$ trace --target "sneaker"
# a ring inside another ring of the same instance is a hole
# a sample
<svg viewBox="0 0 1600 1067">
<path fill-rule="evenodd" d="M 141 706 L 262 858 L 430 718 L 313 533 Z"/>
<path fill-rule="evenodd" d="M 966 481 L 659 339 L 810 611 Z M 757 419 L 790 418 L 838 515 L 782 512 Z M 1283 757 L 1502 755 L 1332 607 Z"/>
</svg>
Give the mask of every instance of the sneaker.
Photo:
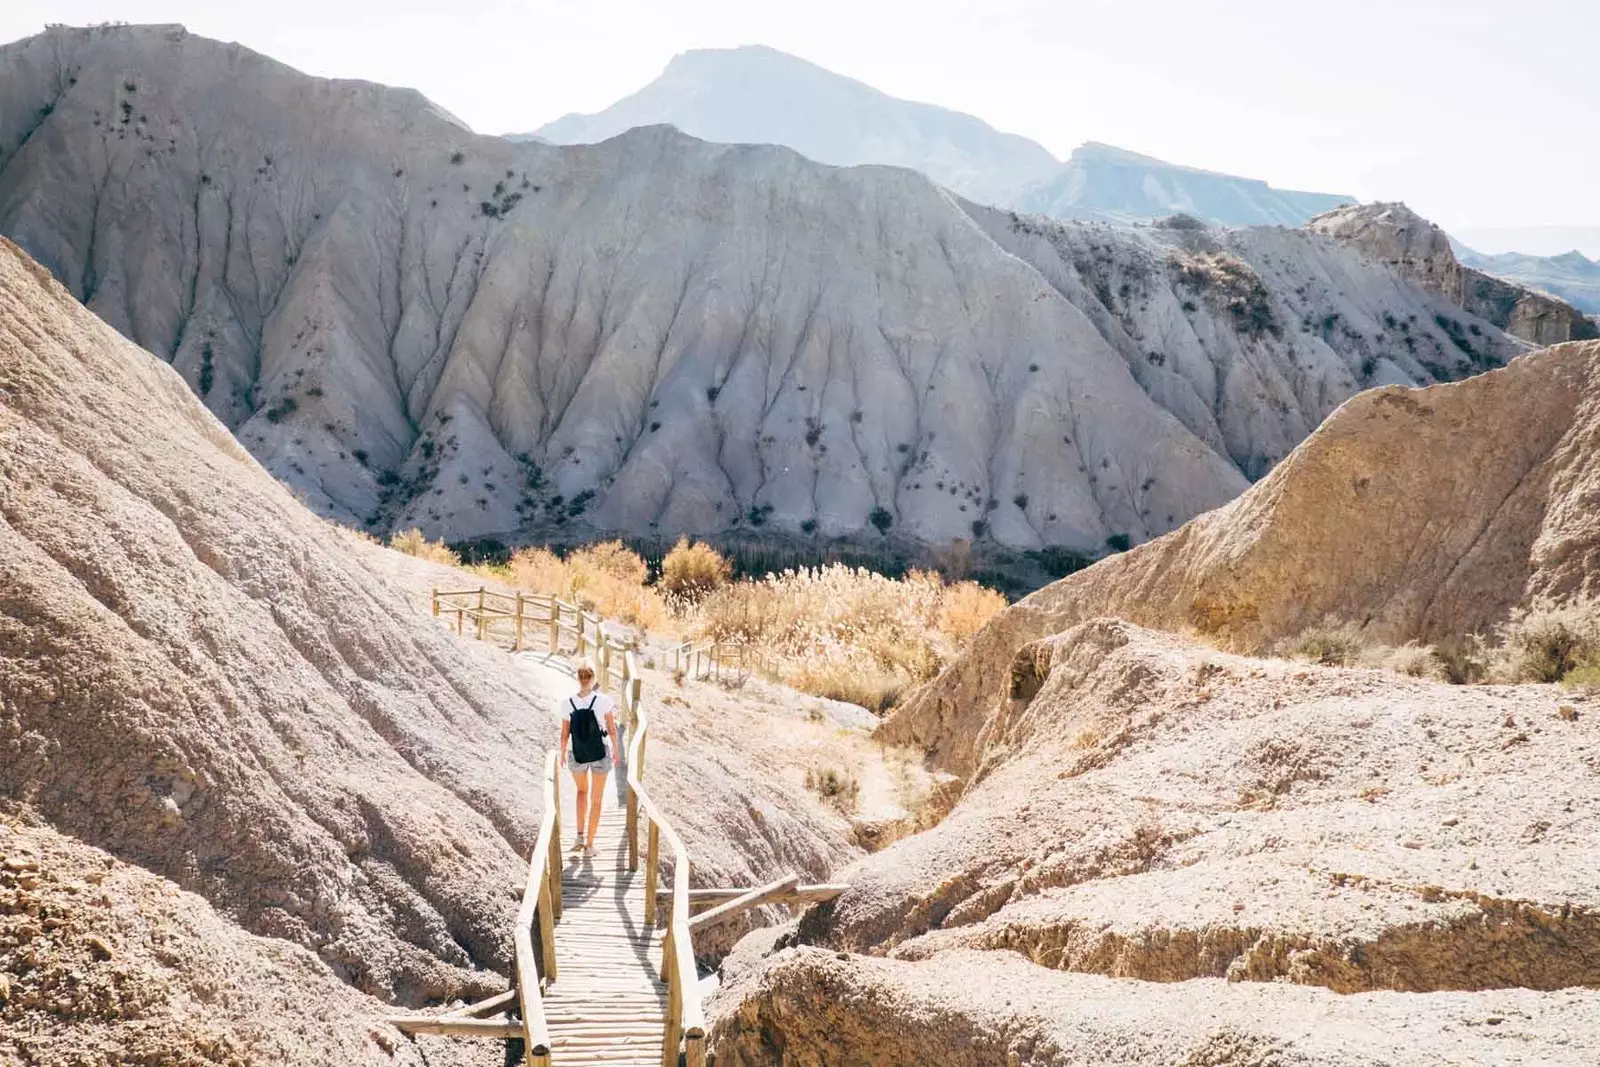
<svg viewBox="0 0 1600 1067">
<path fill-rule="evenodd" d="M 597 854 L 595 847 L 591 844 L 583 849 L 583 853 L 586 858 L 594 858 Z"/>
<path fill-rule="evenodd" d="M 575 840 L 571 848 L 571 851 L 576 852 L 585 851 L 585 842 L 583 837 L 580 834 Z"/>
</svg>

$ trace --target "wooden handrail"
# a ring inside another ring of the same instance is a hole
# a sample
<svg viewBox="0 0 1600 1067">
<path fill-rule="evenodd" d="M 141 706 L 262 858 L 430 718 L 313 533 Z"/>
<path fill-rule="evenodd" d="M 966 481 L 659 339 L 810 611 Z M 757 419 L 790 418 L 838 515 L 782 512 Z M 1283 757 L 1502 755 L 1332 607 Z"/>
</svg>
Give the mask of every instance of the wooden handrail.
<svg viewBox="0 0 1600 1067">
<path fill-rule="evenodd" d="M 687 1067 L 706 1067 L 706 1028 L 692 941 L 691 903 L 713 904 L 710 911 L 696 917 L 702 926 L 754 904 L 837 895 L 838 886 L 800 886 L 796 875 L 759 889 L 697 891 L 689 890 L 690 866 L 687 848 L 644 787 L 650 720 L 642 701 L 642 680 L 633 649 L 612 637 L 603 618 L 554 596 L 519 593 L 515 597 L 480 589 L 432 592 L 432 614 L 456 613 L 458 634 L 462 632 L 462 619 L 473 617 L 481 640 L 490 622 L 509 617 L 516 624 L 517 648 L 522 646 L 524 623 L 531 620 L 549 625 L 550 652 L 558 652 L 562 632 L 576 632 L 579 655 L 594 649 L 599 687 L 609 689 L 614 672 L 620 670 L 620 706 L 628 736 L 626 829 L 629 871 L 639 869 L 638 831 L 642 812 L 649 843 L 645 884 L 645 921 L 653 930 L 659 901 L 658 871 L 663 840 L 674 861 L 661 969 L 668 997 L 661 1051 L 663 1067 L 675 1067 L 681 1054 Z M 544 811 L 514 929 L 515 994 L 503 994 L 444 1016 L 406 1017 L 401 1021 L 415 1031 L 490 1035 L 514 1031 L 523 1036 L 526 1060 L 530 1067 L 551 1067 L 551 1040 L 542 1000 L 542 983 L 556 981 L 557 971 L 553 929 L 561 914 L 562 862 L 558 752 L 546 754 L 543 785 Z M 521 1009 L 521 1023 L 500 1023 L 482 1018 L 509 1004 L 513 996 Z M 724 653 L 714 644 L 705 647 L 680 646 L 674 657 L 684 648 L 718 665 Z M 490 597 L 514 603 L 514 613 L 490 606 Z M 532 930 L 538 923 L 540 951 L 535 953 Z M 544 616 L 531 616 L 527 606 L 546 609 Z M 473 598 L 469 604 L 450 601 L 460 597 Z"/>
<path fill-rule="evenodd" d="M 434 617 L 453 616 L 455 633 L 465 637 L 469 620 L 478 640 L 487 640 L 492 626 L 505 622 L 513 627 L 515 651 L 523 651 L 528 623 L 536 623 L 547 628 L 548 649 L 551 654 L 560 653 L 564 635 L 574 639 L 577 653 L 580 657 L 593 655 L 602 660 L 599 669 L 602 687 L 608 684 L 607 673 L 613 652 L 627 646 L 613 636 L 610 624 L 597 614 L 550 594 L 504 593 L 481 586 L 475 589 L 444 590 L 434 587 L 431 592 L 431 612 Z"/>
<path fill-rule="evenodd" d="M 705 1023 L 692 944 L 688 899 L 690 872 L 688 854 L 680 838 L 650 797 L 642 781 L 650 722 L 640 697 L 641 681 L 632 651 L 623 650 L 623 699 L 626 719 L 632 722 L 628 762 L 628 824 L 630 869 L 637 869 L 637 824 L 642 810 L 653 843 L 664 838 L 674 860 L 672 905 L 663 952 L 662 976 L 668 987 L 668 1009 L 663 1044 L 663 1064 L 676 1064 L 681 1040 L 687 1067 L 705 1067 Z M 647 921 L 653 918 L 658 850 L 652 846 L 646 871 Z"/>
<path fill-rule="evenodd" d="M 540 924 L 544 979 L 554 981 L 556 977 L 553 931 L 561 890 L 559 791 L 557 772 L 558 754 L 553 748 L 546 755 L 543 788 L 544 812 L 538 837 L 530 857 L 528 878 L 514 928 L 515 980 L 521 1014 L 526 1062 L 532 1067 L 550 1067 L 550 1038 L 542 1002 L 539 968 L 533 950 L 531 931 L 535 920 Z"/>
</svg>

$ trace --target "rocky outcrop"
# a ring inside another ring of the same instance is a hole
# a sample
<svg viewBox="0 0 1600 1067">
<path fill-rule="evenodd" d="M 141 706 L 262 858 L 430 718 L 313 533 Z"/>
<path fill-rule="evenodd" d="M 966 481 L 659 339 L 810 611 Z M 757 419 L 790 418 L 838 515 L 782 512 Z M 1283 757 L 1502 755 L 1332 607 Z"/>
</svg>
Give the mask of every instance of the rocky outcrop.
<svg viewBox="0 0 1600 1067">
<path fill-rule="evenodd" d="M 443 1038 L 409 1039 L 383 1022 L 384 1005 L 341 984 L 313 953 L 279 939 L 246 934 L 203 900 L 144 870 L 43 826 L 25 810 L 0 814 L 0 1060 L 10 1064 L 112 1063 L 244 1067 L 264 1063 L 319 1067 L 332 1063 L 378 1067 L 471 1064 L 462 1047 Z"/>
<path fill-rule="evenodd" d="M 1581 699 L 1562 714 L 1545 687 L 1463 689 L 1377 671 L 1339 670 L 1233 656 L 1104 618 L 987 659 L 988 715 L 945 724 L 939 739 L 970 735 L 963 795 L 942 822 L 837 874 L 852 890 L 781 935 L 749 938 L 726 965 L 727 986 L 714 1003 L 717 1054 L 739 1063 L 792 1062 L 886 1063 L 916 1061 L 1040 1064 L 1116 1061 L 1207 1062 L 1197 1050 L 1268 1048 L 1285 1063 L 1345 1063 L 1350 1029 L 1374 1042 L 1365 1054 L 1383 1062 L 1437 1062 L 1439 1047 L 1415 1051 L 1417 1027 L 1459 1033 L 1461 1059 L 1494 1059 L 1495 1025 L 1571 1008 L 1600 981 L 1600 898 L 1586 872 L 1600 806 L 1600 711 Z M 1600 1031 L 1524 1034 L 1529 1061 L 1582 1062 Z M 1103 1010 L 1112 994 L 1138 1025 Z"/>
<path fill-rule="evenodd" d="M 1242 649 L 1260 649 L 1329 617 L 1355 622 L 1375 641 L 1392 644 L 1459 638 L 1493 627 L 1516 609 L 1542 600 L 1600 596 L 1600 344 L 1585 341 L 1538 352 L 1470 381 L 1420 390 L 1376 389 L 1349 401 L 1269 476 L 1238 500 L 1168 536 L 1039 590 L 997 618 L 976 637 L 971 651 L 904 705 L 887 727 L 888 735 L 936 749 L 955 767 L 971 766 L 975 732 L 1000 699 L 996 671 L 1028 644 L 1098 615 L 1118 615 L 1165 630 L 1201 632 L 1210 640 Z"/>
<path fill-rule="evenodd" d="M 1212 979 L 1161 985 L 1047 970 L 1011 953 L 953 951 L 918 964 L 803 948 L 783 952 L 721 994 L 723 1006 L 712 1035 L 719 1062 L 734 1067 L 931 1064 L 947 1067 L 1078 1067 L 1082 1065 L 1295 1065 L 1299 1067 L 1424 1067 L 1445 1063 L 1584 1064 L 1600 1053 L 1600 1043 L 1590 1027 L 1571 1023 L 1600 1007 L 1600 994 L 1578 988 L 1548 995 L 1512 989 L 1490 993 L 1374 994 L 1348 998 L 1320 989 L 1278 984 L 1247 986 Z"/>
<path fill-rule="evenodd" d="M 1520 338 L 1541 346 L 1600 337 L 1600 326 L 1566 301 L 1460 264 L 1444 231 L 1397 202 L 1345 206 L 1318 216 L 1307 225 L 1310 230 L 1353 244 L 1371 257 L 1388 264 L 1414 283 L 1442 294 L 1458 306 Z"/>
<path fill-rule="evenodd" d="M 0 51 L 0 225 L 115 328 L 170 362 L 252 454 L 320 513 L 379 531 L 415 525 L 445 538 L 694 533 L 944 544 L 959 536 L 1018 550 L 1060 546 L 1092 554 L 1164 533 L 1239 494 L 1346 398 L 1367 385 L 1459 378 L 1508 359 L 1525 346 L 1328 238 L 1266 230 L 1232 233 L 1051 224 L 965 204 L 909 170 L 822 167 L 779 147 L 709 145 L 657 126 L 579 148 L 474 136 L 413 92 L 305 77 L 252 53 L 158 26 L 51 31 Z"/>
</svg>

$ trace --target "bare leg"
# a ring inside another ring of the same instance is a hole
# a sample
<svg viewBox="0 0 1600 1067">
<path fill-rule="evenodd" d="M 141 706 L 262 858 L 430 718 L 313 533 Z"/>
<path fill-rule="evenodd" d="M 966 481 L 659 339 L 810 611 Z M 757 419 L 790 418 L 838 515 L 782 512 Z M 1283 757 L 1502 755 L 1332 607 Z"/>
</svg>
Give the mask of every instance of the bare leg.
<svg viewBox="0 0 1600 1067">
<path fill-rule="evenodd" d="M 588 796 L 587 831 L 586 841 L 590 846 L 594 844 L 602 809 L 607 772 L 601 771 L 591 772 L 593 778 L 592 789 Z"/>
<path fill-rule="evenodd" d="M 585 819 L 589 805 L 589 772 L 572 771 L 575 788 L 575 817 L 574 824 L 577 835 L 582 839 L 585 823 Z"/>
</svg>

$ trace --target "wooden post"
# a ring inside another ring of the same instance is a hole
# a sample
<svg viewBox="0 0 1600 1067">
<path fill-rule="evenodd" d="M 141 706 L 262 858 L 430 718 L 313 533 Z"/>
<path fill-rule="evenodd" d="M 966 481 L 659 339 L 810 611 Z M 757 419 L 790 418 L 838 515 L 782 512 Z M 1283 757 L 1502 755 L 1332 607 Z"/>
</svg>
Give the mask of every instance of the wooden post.
<svg viewBox="0 0 1600 1067">
<path fill-rule="evenodd" d="M 440 615 L 440 606 L 437 585 L 431 588 L 431 608 L 432 616 L 436 618 Z"/>
<path fill-rule="evenodd" d="M 524 636 L 524 594 L 518 591 L 516 598 L 515 630 L 514 651 L 519 652 L 523 650 Z"/>
<path fill-rule="evenodd" d="M 554 805 L 553 828 L 547 860 L 548 871 L 546 881 L 554 884 L 554 890 L 551 898 L 553 906 L 553 920 L 559 920 L 562 916 L 563 905 L 561 889 L 564 866 L 563 859 L 560 809 L 561 801 L 560 776 L 558 771 L 552 778 L 552 801 Z"/>
<path fill-rule="evenodd" d="M 559 609 L 557 599 L 553 595 L 549 599 L 549 653 L 556 654 L 559 650 Z"/>
<path fill-rule="evenodd" d="M 681 1015 L 682 1011 L 680 983 L 682 979 L 680 975 L 679 981 L 668 980 L 668 1001 L 666 1013 L 662 1054 L 662 1067 L 677 1067 L 679 1048 L 681 1037 Z"/>
<path fill-rule="evenodd" d="M 648 843 L 645 873 L 645 924 L 647 929 L 655 927 L 657 908 L 657 875 L 659 863 L 659 829 L 654 819 L 648 819 Z"/>
<path fill-rule="evenodd" d="M 630 789 L 626 804 L 626 833 L 628 841 L 628 869 L 635 872 L 638 868 L 639 853 L 637 836 L 638 808 L 637 798 Z"/>
<path fill-rule="evenodd" d="M 464 609 L 458 606 L 457 611 L 456 632 L 458 636 L 462 636 L 464 629 Z"/>
<path fill-rule="evenodd" d="M 540 898 L 537 910 L 537 919 L 539 924 L 544 977 L 546 981 L 554 983 L 557 979 L 557 964 L 554 941 L 554 919 L 551 901 L 552 888 L 549 879 L 543 879 L 540 889 Z M 560 893 L 559 884 L 554 891 Z"/>
<path fill-rule="evenodd" d="M 580 606 L 576 611 L 577 619 L 577 653 L 581 661 L 584 656 L 585 624 L 584 612 Z"/>
<path fill-rule="evenodd" d="M 690 1032 L 685 1035 L 684 1042 L 686 1067 L 705 1067 L 706 1059 L 705 1034 L 697 1032 Z"/>
<path fill-rule="evenodd" d="M 670 991 L 673 985 L 672 974 L 672 963 L 675 956 L 674 929 L 673 925 L 669 922 L 666 936 L 663 942 L 663 956 L 660 977 L 662 981 L 667 983 Z"/>
</svg>

